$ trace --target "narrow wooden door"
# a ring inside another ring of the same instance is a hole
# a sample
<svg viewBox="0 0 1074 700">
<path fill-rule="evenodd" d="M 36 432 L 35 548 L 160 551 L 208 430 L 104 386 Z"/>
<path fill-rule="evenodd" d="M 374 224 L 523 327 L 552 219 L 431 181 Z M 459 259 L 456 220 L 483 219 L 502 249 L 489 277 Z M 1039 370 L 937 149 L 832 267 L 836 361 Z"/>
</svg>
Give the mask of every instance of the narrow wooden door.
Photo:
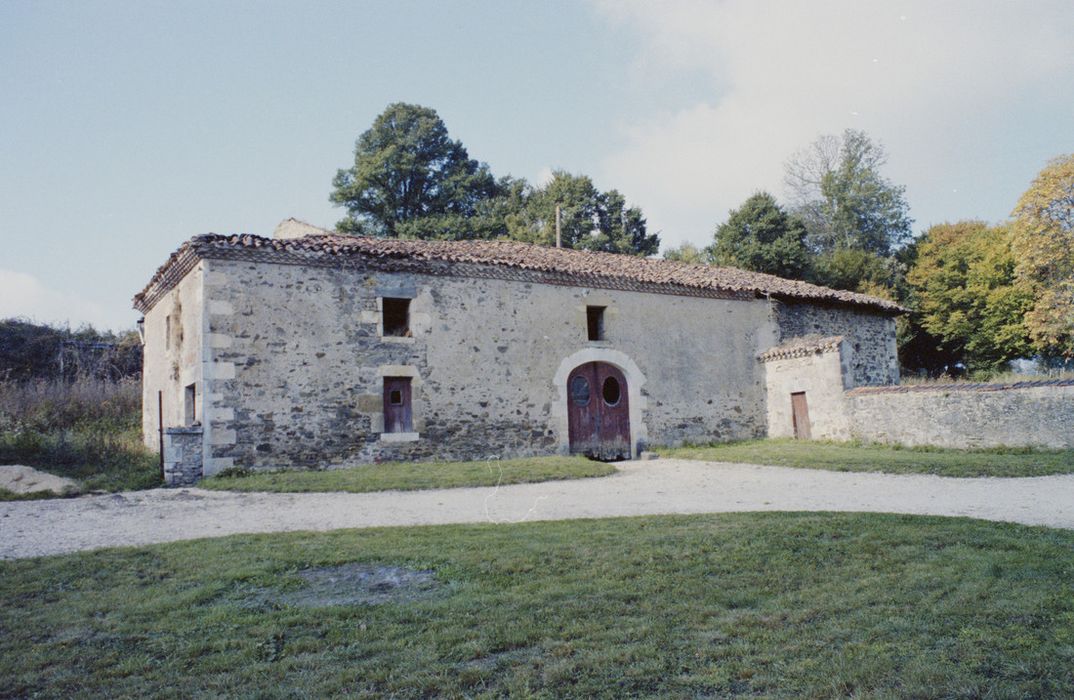
<svg viewBox="0 0 1074 700">
<path fill-rule="evenodd" d="M 792 414 L 792 419 L 795 439 L 811 439 L 811 428 L 806 397 L 806 392 L 797 392 L 791 394 Z"/>
<path fill-rule="evenodd" d="M 611 364 L 594 362 L 580 365 L 568 376 L 568 412 L 570 449 L 572 453 L 584 454 L 602 460 L 628 459 L 631 455 L 628 393 L 626 379 L 622 372 Z"/>
<path fill-rule="evenodd" d="M 384 413 L 384 431 L 388 433 L 403 433 L 412 432 L 411 389 L 411 378 L 407 377 L 397 378 L 385 377 L 384 382 L 383 409 Z"/>
</svg>

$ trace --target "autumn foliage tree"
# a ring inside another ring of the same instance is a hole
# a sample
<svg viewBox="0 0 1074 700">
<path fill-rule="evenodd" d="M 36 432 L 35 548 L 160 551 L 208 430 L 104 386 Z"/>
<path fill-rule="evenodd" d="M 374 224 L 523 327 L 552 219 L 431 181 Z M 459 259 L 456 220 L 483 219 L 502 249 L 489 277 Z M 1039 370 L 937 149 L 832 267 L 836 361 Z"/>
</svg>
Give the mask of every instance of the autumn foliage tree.
<svg viewBox="0 0 1074 700">
<path fill-rule="evenodd" d="M 1015 259 L 1012 249 L 1012 233 L 1010 225 L 990 226 L 980 221 L 964 221 L 956 223 L 936 225 L 927 230 L 918 243 L 916 261 L 907 276 L 911 289 L 915 320 L 929 333 L 940 340 L 951 355 L 959 359 L 969 371 L 990 372 L 1000 369 L 1010 360 L 1031 355 L 1032 349 L 1024 318 L 1033 301 L 1027 288 L 1015 281 Z"/>
<path fill-rule="evenodd" d="M 1025 319 L 1031 338 L 1043 354 L 1067 358 L 1074 358 L 1074 153 L 1054 159 L 1037 176 L 1030 187 L 1021 197 L 1013 213 L 1015 218 L 1012 245 L 1018 279 L 1027 286 L 1034 299 Z"/>
</svg>

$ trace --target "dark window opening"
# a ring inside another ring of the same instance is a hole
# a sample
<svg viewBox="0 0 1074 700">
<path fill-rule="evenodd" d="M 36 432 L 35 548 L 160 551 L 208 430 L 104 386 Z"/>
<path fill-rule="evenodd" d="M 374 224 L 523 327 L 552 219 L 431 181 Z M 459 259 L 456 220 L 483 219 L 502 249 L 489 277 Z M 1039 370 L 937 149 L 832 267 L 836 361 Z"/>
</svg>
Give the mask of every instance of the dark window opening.
<svg viewBox="0 0 1074 700">
<path fill-rule="evenodd" d="M 185 387 L 184 398 L 184 405 L 185 421 L 186 425 L 193 425 L 196 421 L 196 384 L 191 384 Z"/>
<path fill-rule="evenodd" d="M 411 391 L 411 377 L 385 377 L 384 382 L 384 433 L 408 433 L 413 431 L 412 424 Z"/>
<path fill-rule="evenodd" d="M 602 387 L 602 393 L 605 403 L 611 407 L 619 403 L 621 396 L 621 390 L 620 385 L 617 379 L 609 376 L 605 380 Z"/>
<path fill-rule="evenodd" d="M 593 341 L 605 340 L 604 316 L 605 306 L 587 306 L 587 320 L 588 340 Z"/>
<path fill-rule="evenodd" d="M 383 336 L 406 337 L 412 336 L 409 326 L 409 309 L 410 299 L 389 298 L 385 297 L 383 301 Z"/>
</svg>

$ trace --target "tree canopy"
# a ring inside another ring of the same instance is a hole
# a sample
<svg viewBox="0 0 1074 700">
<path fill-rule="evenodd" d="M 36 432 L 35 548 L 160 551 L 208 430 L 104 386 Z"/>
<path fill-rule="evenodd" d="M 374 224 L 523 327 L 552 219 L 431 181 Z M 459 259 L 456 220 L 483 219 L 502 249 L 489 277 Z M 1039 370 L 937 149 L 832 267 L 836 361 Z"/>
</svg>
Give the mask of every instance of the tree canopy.
<svg viewBox="0 0 1074 700">
<path fill-rule="evenodd" d="M 815 252 L 822 253 L 840 249 L 858 249 L 881 256 L 888 256 L 910 238 L 912 222 L 904 195 L 904 187 L 893 184 L 880 173 L 887 156 L 881 145 L 873 142 L 865 132 L 848 129 L 840 136 L 823 135 L 809 147 L 792 157 L 786 167 L 785 181 L 792 195 L 793 209 L 804 221 L 808 232 L 808 243 Z"/>
<path fill-rule="evenodd" d="M 738 209 L 730 211 L 728 220 L 717 227 L 710 255 L 714 263 L 796 279 L 804 279 L 809 266 L 809 256 L 805 244 L 806 228 L 799 218 L 784 211 L 768 192 L 758 192 L 746 200 Z"/>
<path fill-rule="evenodd" d="M 425 238 L 439 238 L 444 231 L 454 231 L 454 236 L 469 237 L 468 221 L 478 213 L 482 203 L 501 194 L 498 184 L 486 165 L 470 158 L 462 143 L 451 139 L 443 122 L 434 109 L 406 103 L 394 103 L 389 106 L 357 140 L 353 167 L 337 171 L 330 200 L 347 208 L 348 217 L 338 223 L 339 230 L 387 236 L 408 235 Z"/>
<path fill-rule="evenodd" d="M 1015 223 L 1012 244 L 1018 278 L 1028 286 L 1035 300 L 1025 317 L 1030 337 L 1044 354 L 1069 358 L 1074 357 L 1074 153 L 1054 159 L 1037 176 L 1030 187 L 1021 197 L 1014 211 Z"/>
<path fill-rule="evenodd" d="M 639 255 L 653 255 L 659 250 L 659 235 L 648 233 L 646 221 L 640 209 L 628 206 L 624 197 L 616 190 L 600 192 L 589 177 L 556 170 L 545 185 L 531 189 L 525 194 L 522 211 L 509 220 L 509 236 L 515 239 L 545 245 L 555 245 L 555 207 L 560 206 L 562 247 Z"/>
<path fill-rule="evenodd" d="M 396 103 L 388 106 L 356 143 L 353 167 L 337 171 L 330 200 L 347 208 L 348 216 L 337 224 L 340 231 L 391 237 L 427 239 L 481 239 L 508 238 L 546 245 L 555 245 L 555 206 L 560 205 L 564 247 L 643 255 L 656 254 L 660 236 L 648 233 L 646 219 L 639 208 L 628 206 L 625 197 L 616 190 L 599 191 L 589 177 L 556 171 L 549 183 L 535 188 L 524 180 L 508 177 L 495 179 L 487 165 L 471 158 L 462 143 L 451 139 L 444 123 L 433 109 L 412 104 Z"/>
<path fill-rule="evenodd" d="M 1010 226 L 990 226 L 979 220 L 932 226 L 919 241 L 916 263 L 907 276 L 913 292 L 915 310 L 924 329 L 941 340 L 947 350 L 960 360 L 971 371 L 993 371 L 999 369 L 1009 361 L 1033 353 L 1024 318 L 1033 301 L 1029 290 L 1014 280 L 1015 259 L 1011 249 L 1012 233 Z"/>
</svg>

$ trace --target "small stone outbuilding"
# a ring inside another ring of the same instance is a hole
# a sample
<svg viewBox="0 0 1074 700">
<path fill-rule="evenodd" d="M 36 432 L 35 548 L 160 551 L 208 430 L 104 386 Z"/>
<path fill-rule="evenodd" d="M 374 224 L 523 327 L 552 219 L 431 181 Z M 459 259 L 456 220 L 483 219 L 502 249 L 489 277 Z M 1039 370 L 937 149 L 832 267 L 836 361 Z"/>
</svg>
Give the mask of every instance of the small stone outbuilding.
<svg viewBox="0 0 1074 700">
<path fill-rule="evenodd" d="M 208 476 L 226 468 L 322 467 L 387 460 L 472 459 L 580 452 L 607 459 L 629 458 L 648 446 L 721 441 L 793 433 L 795 422 L 838 410 L 831 397 L 854 387 L 897 384 L 895 317 L 902 309 L 887 300 L 734 269 L 497 241 L 412 241 L 339 235 L 290 220 L 282 225 L 278 237 L 202 235 L 185 242 L 161 267 L 133 303 L 144 315 L 144 432 L 148 446 L 158 447 L 159 428 L 202 428 L 175 435 L 188 456 L 191 440 L 201 440 L 201 471 Z M 825 414 L 826 425 L 840 422 Z"/>
</svg>

